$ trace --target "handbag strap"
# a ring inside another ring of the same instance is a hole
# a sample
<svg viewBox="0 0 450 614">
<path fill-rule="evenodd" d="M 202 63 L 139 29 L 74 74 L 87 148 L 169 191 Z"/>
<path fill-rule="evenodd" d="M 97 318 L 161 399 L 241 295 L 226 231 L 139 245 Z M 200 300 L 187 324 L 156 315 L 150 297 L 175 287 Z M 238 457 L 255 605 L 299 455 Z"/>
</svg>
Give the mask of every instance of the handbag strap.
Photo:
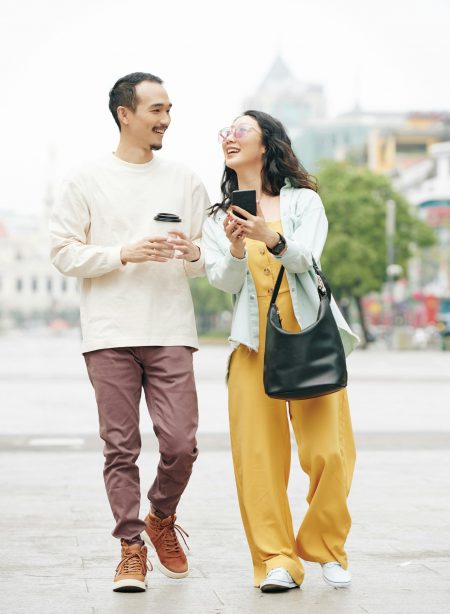
<svg viewBox="0 0 450 614">
<path fill-rule="evenodd" d="M 313 267 L 317 277 L 317 288 L 320 300 L 326 295 L 331 301 L 331 290 L 329 285 L 324 275 L 318 266 L 313 256 L 312 258 Z M 271 305 L 275 303 L 277 298 L 282 281 L 283 276 L 285 271 L 285 267 L 281 266 L 274 288 L 270 303 Z"/>
</svg>

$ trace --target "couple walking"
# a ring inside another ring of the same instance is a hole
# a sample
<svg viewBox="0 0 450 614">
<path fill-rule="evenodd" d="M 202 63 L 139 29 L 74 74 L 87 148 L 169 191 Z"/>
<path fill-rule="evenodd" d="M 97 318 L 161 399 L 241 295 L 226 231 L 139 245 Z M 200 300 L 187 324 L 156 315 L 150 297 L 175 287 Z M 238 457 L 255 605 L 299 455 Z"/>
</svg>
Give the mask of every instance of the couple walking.
<svg viewBox="0 0 450 614">
<path fill-rule="evenodd" d="M 230 340 L 233 349 L 228 380 L 231 445 L 240 510 L 253 563 L 255 586 L 266 592 L 300 587 L 304 573 L 300 558 L 321 564 L 325 581 L 336 587 L 348 586 L 351 580 L 344 546 L 351 522 L 346 501 L 351 483 L 355 454 L 346 390 L 305 401 L 281 401 L 265 396 L 262 376 L 267 308 L 281 264 L 287 269 L 277 302 L 285 329 L 295 332 L 315 321 L 319 299 L 310 275 L 312 256 L 319 260 L 327 234 L 327 219 L 314 182 L 297 160 L 283 126 L 268 114 L 249 110 L 219 132 L 225 160 L 221 203 L 211 207 L 206 190 L 197 177 L 186 167 L 154 157 L 170 124 L 171 102 L 160 78 L 147 73 L 133 73 L 118 80 L 110 92 L 109 107 L 121 134 L 116 151 L 81 169 L 65 181 L 51 220 L 52 262 L 64 274 L 80 278 L 82 350 L 98 406 L 100 435 L 104 443 L 104 482 L 116 524 L 112 534 L 121 541 L 121 556 L 112 585 L 115 591 L 144 591 L 147 585 L 147 544 L 155 551 L 159 569 L 170 578 L 183 578 L 189 574 L 189 564 L 178 537 L 187 535 L 176 522 L 176 510 L 198 454 L 196 436 L 198 413 L 192 355 L 198 344 L 188 278 L 207 274 L 210 284 L 234 295 L 234 310 Z M 139 404 L 143 390 L 159 446 L 160 457 L 155 479 L 148 492 L 149 508 L 144 520 L 140 518 L 140 479 L 136 461 L 140 453 Z M 301 466 L 309 476 L 308 509 L 298 533 L 294 534 L 287 492 L 291 456 L 289 420 L 295 433 Z M 256 189 L 258 208 L 255 216 L 231 204 L 231 192 L 237 189 Z M 334 313 L 347 354 L 358 342 L 334 304 Z"/>
</svg>

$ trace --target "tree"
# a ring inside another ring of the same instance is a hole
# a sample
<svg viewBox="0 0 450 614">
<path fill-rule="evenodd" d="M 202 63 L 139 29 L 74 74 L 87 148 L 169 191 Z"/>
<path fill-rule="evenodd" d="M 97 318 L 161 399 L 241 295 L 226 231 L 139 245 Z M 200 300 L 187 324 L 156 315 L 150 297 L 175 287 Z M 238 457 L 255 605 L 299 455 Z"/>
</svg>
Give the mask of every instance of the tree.
<svg viewBox="0 0 450 614">
<path fill-rule="evenodd" d="M 358 307 L 365 346 L 368 340 L 361 299 L 367 293 L 380 290 L 386 278 L 387 257 L 386 252 L 386 204 L 388 200 L 394 200 L 396 204 L 396 225 L 394 241 L 395 245 L 396 261 L 406 271 L 407 260 L 411 257 L 414 246 L 425 247 L 432 245 L 435 241 L 434 233 L 429 226 L 417 218 L 414 209 L 403 196 L 394 189 L 389 179 L 375 174 L 366 168 L 355 167 L 345 163 L 324 160 L 317 176 L 329 223 L 329 232 L 325 250 L 321 262 L 338 301 L 355 299 Z"/>
</svg>

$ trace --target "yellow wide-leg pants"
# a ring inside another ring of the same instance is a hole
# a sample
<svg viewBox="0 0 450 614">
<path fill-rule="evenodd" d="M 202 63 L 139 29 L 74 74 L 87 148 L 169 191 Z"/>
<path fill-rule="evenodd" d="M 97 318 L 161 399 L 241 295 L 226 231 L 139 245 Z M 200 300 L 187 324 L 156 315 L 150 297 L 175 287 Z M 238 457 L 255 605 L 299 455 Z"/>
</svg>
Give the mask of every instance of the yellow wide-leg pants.
<svg viewBox="0 0 450 614">
<path fill-rule="evenodd" d="M 271 569 L 281 567 L 287 569 L 296 583 L 301 584 L 305 572 L 300 559 L 321 563 L 337 561 L 346 569 L 348 564 L 344 546 L 351 524 L 347 503 L 355 461 L 355 449 L 346 390 L 311 399 L 286 402 L 268 397 L 263 388 L 263 368 L 266 315 L 271 293 L 263 292 L 258 297 L 260 320 L 260 344 L 258 352 L 253 352 L 241 344 L 231 356 L 228 385 L 230 432 L 234 469 L 241 515 L 254 567 L 254 582 L 257 587 Z M 309 490 L 306 497 L 309 507 L 299 529 L 295 535 L 287 492 L 291 459 L 290 421 L 297 444 L 301 467 L 309 477 Z M 281 292 L 277 300 L 284 327 L 288 330 L 299 330 L 293 311 L 289 291 Z"/>
</svg>

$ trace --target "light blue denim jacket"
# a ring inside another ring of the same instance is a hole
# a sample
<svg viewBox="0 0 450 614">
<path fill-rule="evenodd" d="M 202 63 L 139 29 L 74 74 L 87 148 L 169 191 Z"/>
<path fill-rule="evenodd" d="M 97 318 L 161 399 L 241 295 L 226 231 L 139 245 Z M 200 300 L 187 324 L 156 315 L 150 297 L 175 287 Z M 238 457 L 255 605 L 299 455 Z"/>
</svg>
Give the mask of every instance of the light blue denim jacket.
<svg viewBox="0 0 450 614">
<path fill-rule="evenodd" d="M 316 277 L 312 265 L 312 254 L 318 263 L 327 237 L 328 223 L 320 196 L 312 190 L 291 188 L 287 181 L 280 193 L 280 209 L 283 232 L 287 242 L 287 248 L 282 256 L 272 256 L 279 260 L 286 270 L 295 316 L 302 329 L 316 321 L 319 305 Z M 242 343 L 252 350 L 258 351 L 259 337 L 259 322 L 258 305 L 254 282 L 248 266 L 247 253 L 243 259 L 234 258 L 230 251 L 230 244 L 225 234 L 223 223 L 226 214 L 220 209 L 216 214 L 207 218 L 204 224 L 202 241 L 207 277 L 213 286 L 223 291 L 232 293 L 234 305 L 232 324 L 229 340 L 233 349 Z M 340 332 L 346 356 L 359 344 L 359 339 L 351 330 L 332 298 L 331 308 Z"/>
</svg>

